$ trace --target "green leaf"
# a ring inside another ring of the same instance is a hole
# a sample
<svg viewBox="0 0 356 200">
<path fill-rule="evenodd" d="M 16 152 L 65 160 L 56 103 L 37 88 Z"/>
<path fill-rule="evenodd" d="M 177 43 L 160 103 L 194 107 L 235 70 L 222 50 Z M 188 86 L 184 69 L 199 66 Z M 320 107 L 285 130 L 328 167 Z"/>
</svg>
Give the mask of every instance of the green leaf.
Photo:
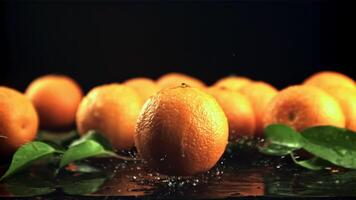
<svg viewBox="0 0 356 200">
<path fill-rule="evenodd" d="M 110 151 L 114 151 L 114 149 L 108 140 L 99 133 L 93 130 L 89 130 L 85 135 L 71 143 L 69 147 L 72 147 L 80 144 L 89 140 L 93 140 L 102 145 L 105 149 Z"/>
<path fill-rule="evenodd" d="M 320 127 L 315 127 L 304 130 L 301 134 L 303 137 L 303 148 L 310 153 L 314 155 L 330 162 L 336 165 L 348 168 L 356 169 L 356 133 L 349 130 L 344 129 L 330 126 L 318 126 Z"/>
<path fill-rule="evenodd" d="M 302 138 L 299 133 L 295 131 L 291 128 L 285 125 L 275 124 L 267 127 L 266 126 L 265 133 L 265 140 L 266 140 L 265 144 L 261 147 L 259 147 L 259 151 L 264 154 L 280 156 L 289 154 L 290 153 L 295 150 L 300 149 L 302 146 Z"/>
<path fill-rule="evenodd" d="M 269 155 L 282 156 L 290 154 L 293 151 L 297 149 L 293 148 L 292 148 L 280 145 L 270 144 L 270 145 L 262 147 L 259 147 L 259 151 L 262 153 Z"/>
<path fill-rule="evenodd" d="M 67 165 L 72 162 L 80 160 L 91 157 L 119 157 L 112 151 L 107 150 L 103 145 L 102 145 L 96 141 L 89 139 L 76 144 L 71 146 L 63 155 L 62 159 L 60 163 L 60 168 L 61 168 Z"/>
<path fill-rule="evenodd" d="M 334 166 L 333 165 L 333 164 L 327 161 L 317 157 L 314 157 L 310 159 L 306 160 L 298 161 L 294 154 L 292 152 L 291 155 L 292 159 L 296 164 L 308 169 L 313 170 L 322 170 L 328 167 Z"/>
<path fill-rule="evenodd" d="M 275 124 L 273 125 L 269 125 L 269 126 L 265 128 L 265 134 L 266 142 L 272 144 L 279 145 L 295 149 L 298 149 L 302 147 L 301 139 L 301 135 L 288 126 L 280 124 Z"/>
<path fill-rule="evenodd" d="M 35 141 L 24 145 L 18 149 L 15 153 L 13 157 L 9 168 L 6 172 L 0 179 L 0 181 L 10 176 L 27 167 L 36 161 L 38 161 L 42 159 L 46 159 L 47 157 L 52 155 L 56 153 L 61 153 L 63 152 L 57 149 L 56 149 L 52 146 L 42 142 Z"/>
</svg>

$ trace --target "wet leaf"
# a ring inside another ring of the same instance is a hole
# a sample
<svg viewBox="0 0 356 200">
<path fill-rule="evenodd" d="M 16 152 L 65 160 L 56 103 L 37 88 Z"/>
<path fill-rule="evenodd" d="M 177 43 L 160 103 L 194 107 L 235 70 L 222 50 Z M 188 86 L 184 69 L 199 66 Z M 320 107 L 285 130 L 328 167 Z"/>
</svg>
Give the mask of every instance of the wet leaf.
<svg viewBox="0 0 356 200">
<path fill-rule="evenodd" d="M 328 167 L 330 167 L 334 166 L 333 164 L 327 161 L 317 157 L 310 158 L 312 159 L 298 161 L 297 159 L 293 153 L 291 153 L 291 156 L 293 160 L 296 164 L 308 169 L 313 170 L 322 170 Z"/>
<path fill-rule="evenodd" d="M 336 165 L 348 168 L 356 169 L 356 133 L 349 130 L 344 129 L 330 126 L 318 126 L 320 127 L 315 127 L 304 130 L 301 134 L 302 134 L 304 142 L 303 143 L 303 148 L 307 151 L 314 155 L 330 162 Z"/>
<path fill-rule="evenodd" d="M 287 155 L 297 149 L 293 148 L 292 148 L 280 145 L 272 144 L 270 144 L 266 146 L 259 147 L 259 151 L 264 154 L 269 155 L 282 156 Z"/>
<path fill-rule="evenodd" d="M 288 126 L 280 124 L 275 124 L 267 127 L 266 126 L 265 133 L 265 138 L 267 143 L 276 144 L 274 145 L 279 145 L 291 148 L 298 149 L 302 147 L 301 137 L 300 134 Z"/>
<path fill-rule="evenodd" d="M 60 163 L 60 168 L 61 168 L 67 165 L 72 162 L 81 160 L 86 158 L 93 157 L 117 157 L 117 155 L 112 151 L 108 150 L 102 145 L 96 141 L 91 139 L 89 139 L 76 144 L 71 146 L 63 155 L 62 159 Z"/>
<path fill-rule="evenodd" d="M 264 154 L 280 156 L 289 154 L 290 153 L 295 150 L 300 149 L 302 146 L 302 138 L 300 134 L 289 127 L 285 125 L 275 124 L 276 125 L 271 125 L 266 128 L 265 131 L 265 141 L 264 145 L 259 148 L 260 152 L 264 153 Z"/>
<path fill-rule="evenodd" d="M 61 153 L 63 152 L 59 150 L 48 144 L 41 142 L 36 141 L 24 145 L 18 149 L 15 153 L 13 157 L 9 168 L 5 173 L 0 179 L 1 180 L 2 180 L 10 176 L 27 167 L 36 161 L 38 161 L 42 159 L 48 159 L 48 156 L 52 156 L 56 153 Z"/>
<path fill-rule="evenodd" d="M 90 130 L 83 136 L 77 140 L 73 141 L 70 145 L 69 147 L 72 147 L 80 144 L 89 140 L 93 140 L 100 144 L 101 144 L 101 146 L 107 150 L 111 151 L 115 151 L 114 150 L 112 146 L 108 140 L 99 133 L 93 130 Z"/>
</svg>

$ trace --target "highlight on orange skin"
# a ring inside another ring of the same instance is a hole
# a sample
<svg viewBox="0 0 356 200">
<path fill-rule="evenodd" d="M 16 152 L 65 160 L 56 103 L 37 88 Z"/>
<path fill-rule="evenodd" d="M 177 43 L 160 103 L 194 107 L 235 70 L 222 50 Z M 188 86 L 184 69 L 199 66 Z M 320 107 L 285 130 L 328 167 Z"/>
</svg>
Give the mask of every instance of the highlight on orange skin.
<svg viewBox="0 0 356 200">
<path fill-rule="evenodd" d="M 134 78 L 126 80 L 123 84 L 124 85 L 128 86 L 135 90 L 141 98 L 142 100 L 142 104 L 144 104 L 149 98 L 157 93 L 160 89 L 160 87 L 151 79 L 143 77 L 136 77 L 138 78 Z"/>
<path fill-rule="evenodd" d="M 310 85 L 318 87 L 322 89 L 326 89 L 333 86 L 347 87 L 352 89 L 356 89 L 355 81 L 351 78 L 345 75 L 338 72 L 330 71 L 323 71 L 314 74 L 305 80 L 303 84 L 308 85 Z"/>
<path fill-rule="evenodd" d="M 0 155 L 8 156 L 15 152 L 19 147 L 27 143 L 32 141 L 35 137 L 37 133 L 38 127 L 38 123 L 39 119 L 35 109 L 32 103 L 21 93 L 13 89 L 4 86 L 0 86 L 0 145 Z"/>
<path fill-rule="evenodd" d="M 323 90 L 325 91 L 336 100 L 339 104 L 340 105 L 345 117 L 346 123 L 345 127 L 348 129 L 356 132 L 356 89 L 352 89 L 348 87 L 332 86 L 328 87 L 325 87 Z"/>
<path fill-rule="evenodd" d="M 183 83 L 188 85 L 192 87 L 201 88 L 205 88 L 206 86 L 202 81 L 194 77 L 184 74 L 175 72 L 171 72 L 163 75 L 156 80 L 157 84 L 163 89 L 167 88 L 180 86 Z"/>
<path fill-rule="evenodd" d="M 75 121 L 75 116 L 80 102 L 83 96 L 83 93 L 80 87 L 74 80 L 67 76 L 61 75 L 46 75 L 36 79 L 30 83 L 25 92 L 25 94 L 33 103 L 39 115 L 41 128 L 57 129 L 66 128 L 70 127 Z"/>
<path fill-rule="evenodd" d="M 220 105 L 225 113 L 228 120 L 229 126 L 229 139 L 232 140 L 236 139 L 240 136 L 246 136 L 253 137 L 254 135 L 256 125 L 255 122 L 255 117 L 253 109 L 249 101 L 246 97 L 241 94 L 237 92 L 225 89 L 222 89 L 214 87 L 209 87 L 206 91 L 214 97 Z"/>
<path fill-rule="evenodd" d="M 279 92 L 271 101 L 267 107 L 263 120 L 265 128 L 266 127 L 271 124 L 285 124 L 291 126 L 297 131 L 301 131 L 307 128 L 315 126 L 328 125 L 344 128 L 345 126 L 345 118 L 341 108 L 335 99 L 328 94 L 317 87 L 302 85 L 297 86 L 291 86 Z"/>
<path fill-rule="evenodd" d="M 274 96 L 277 95 L 278 91 L 276 88 L 265 82 L 259 81 L 257 82 L 252 82 L 247 84 L 240 89 L 239 92 L 243 95 L 247 97 L 251 104 L 255 114 L 255 119 L 256 127 L 255 136 L 259 136 L 263 135 L 264 126 L 263 125 L 263 118 L 266 107 Z"/>
<path fill-rule="evenodd" d="M 231 90 L 236 91 L 237 91 L 243 87 L 245 85 L 251 82 L 252 82 L 252 80 L 246 77 L 238 76 L 228 76 L 219 80 L 212 85 L 212 87 L 214 87 Z"/>
</svg>

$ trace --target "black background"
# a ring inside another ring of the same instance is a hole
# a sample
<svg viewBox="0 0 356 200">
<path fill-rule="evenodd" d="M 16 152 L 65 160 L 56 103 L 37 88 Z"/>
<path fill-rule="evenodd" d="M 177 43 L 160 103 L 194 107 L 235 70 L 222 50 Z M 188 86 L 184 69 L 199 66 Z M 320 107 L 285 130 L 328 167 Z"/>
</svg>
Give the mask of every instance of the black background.
<svg viewBox="0 0 356 200">
<path fill-rule="evenodd" d="M 0 14 L 0 84 L 24 90 L 31 80 L 41 75 L 49 73 L 62 73 L 73 77 L 87 90 L 98 84 L 113 82 L 120 82 L 130 77 L 143 76 L 154 78 L 171 71 L 183 72 L 197 77 L 210 84 L 222 77 L 231 74 L 246 76 L 258 80 L 264 80 L 280 88 L 293 84 L 297 84 L 316 71 L 325 70 L 336 70 L 355 78 L 355 50 L 354 43 L 355 31 L 353 31 L 355 14 L 354 8 L 350 3 L 333 1 L 280 0 L 276 1 L 263 0 L 259 1 L 176 1 L 170 2 L 158 1 L 154 2 L 140 1 L 66 1 L 5 1 L 1 3 Z"/>
</svg>

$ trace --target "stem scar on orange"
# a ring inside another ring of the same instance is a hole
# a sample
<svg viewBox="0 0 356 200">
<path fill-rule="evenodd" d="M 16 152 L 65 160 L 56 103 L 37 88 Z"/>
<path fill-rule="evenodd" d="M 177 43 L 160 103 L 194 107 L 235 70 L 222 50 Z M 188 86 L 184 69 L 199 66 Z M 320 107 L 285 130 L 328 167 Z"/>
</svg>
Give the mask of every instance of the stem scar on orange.
<svg viewBox="0 0 356 200">
<path fill-rule="evenodd" d="M 172 88 L 164 89 L 159 92 L 145 103 L 140 115 L 136 126 L 135 141 L 137 149 L 143 160 L 147 162 L 149 166 L 163 173 L 174 175 L 192 175 L 207 171 L 215 165 L 222 155 L 226 147 L 228 140 L 228 124 L 227 119 L 222 109 L 215 99 L 210 95 L 196 88 L 191 87 L 184 85 Z"/>
<path fill-rule="evenodd" d="M 311 86 L 300 85 L 298 86 L 291 86 L 279 92 L 271 101 L 267 107 L 264 117 L 264 127 L 265 127 L 271 124 L 285 124 L 291 126 L 297 131 L 301 131 L 309 127 L 324 125 L 330 125 L 345 128 L 345 118 L 339 105 L 334 98 L 333 98 L 325 92 L 318 88 Z"/>
<path fill-rule="evenodd" d="M 157 80 L 157 84 L 163 89 L 167 88 L 180 86 L 183 82 L 184 83 L 192 87 L 200 88 L 204 88 L 206 87 L 204 83 L 200 80 L 194 77 L 183 74 L 182 73 L 172 72 L 173 73 L 168 73 L 162 76 Z"/>
<path fill-rule="evenodd" d="M 245 85 L 251 82 L 252 82 L 252 80 L 248 78 L 240 76 L 228 76 L 219 80 L 211 86 L 214 87 L 231 90 L 236 91 L 237 91 Z"/>
</svg>

